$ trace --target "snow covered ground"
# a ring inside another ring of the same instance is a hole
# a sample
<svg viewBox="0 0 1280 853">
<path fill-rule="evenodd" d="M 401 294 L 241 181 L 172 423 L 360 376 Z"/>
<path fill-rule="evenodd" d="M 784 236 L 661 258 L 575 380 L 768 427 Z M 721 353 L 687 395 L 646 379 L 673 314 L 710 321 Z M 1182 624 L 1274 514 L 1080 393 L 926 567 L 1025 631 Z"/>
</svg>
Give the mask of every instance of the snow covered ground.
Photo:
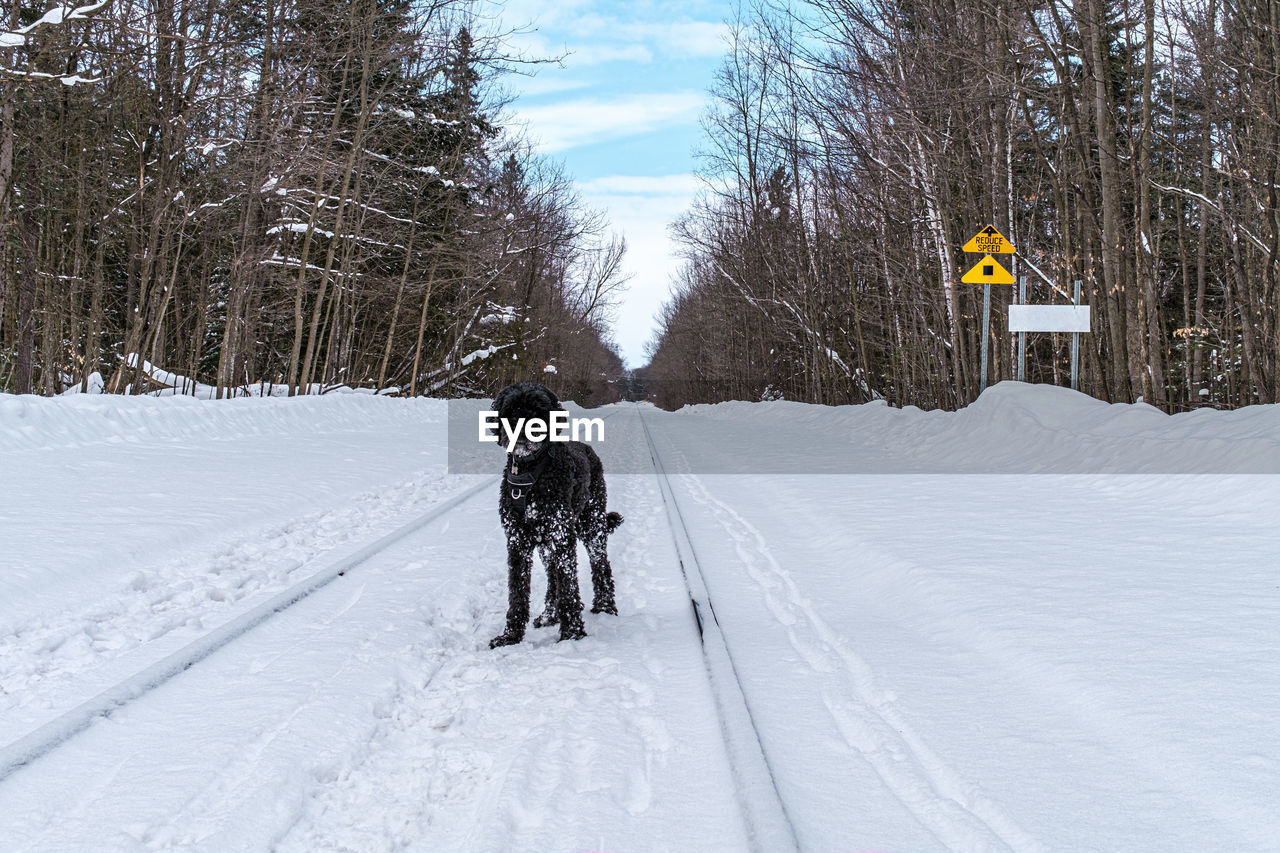
<svg viewBox="0 0 1280 853">
<path fill-rule="evenodd" d="M 490 475 L 447 473 L 444 402 L 355 396 L 196 402 L 80 395 L 58 400 L 0 397 L 0 549 L 0 766 L 13 743 L 57 732 L 70 713 L 222 632 L 229 640 L 174 677 L 122 704 L 22 766 L 0 767 L 0 850 L 702 851 L 1277 850 L 1280 842 L 1280 546 L 1280 406 L 1167 417 L 1146 406 L 1111 406 L 1057 389 L 1002 384 L 961 413 L 737 403 L 665 413 L 643 405 L 609 406 L 604 456 L 612 506 L 628 519 L 610 542 L 621 615 L 588 617 L 586 640 L 555 644 L 553 629 L 531 629 L 524 645 L 489 651 L 506 606 L 504 547 Z M 233 628 L 314 574 L 342 566 L 370 542 L 399 529 L 406 535 L 237 637 Z M 667 473 L 655 474 L 645 427 Z"/>
</svg>

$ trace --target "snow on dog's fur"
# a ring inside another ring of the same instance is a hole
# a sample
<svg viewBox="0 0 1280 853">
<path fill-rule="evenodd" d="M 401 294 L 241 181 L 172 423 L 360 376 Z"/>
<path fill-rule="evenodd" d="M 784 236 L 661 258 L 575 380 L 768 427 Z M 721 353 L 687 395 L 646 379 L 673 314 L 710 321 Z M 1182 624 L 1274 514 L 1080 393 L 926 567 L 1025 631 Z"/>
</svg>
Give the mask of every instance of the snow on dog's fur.
<svg viewBox="0 0 1280 853">
<path fill-rule="evenodd" d="M 607 537 L 624 519 L 616 512 L 606 512 L 606 489 L 602 463 L 593 448 L 581 442 L 529 441 L 523 430 L 508 455 L 498 508 L 508 541 L 508 587 L 509 603 L 505 631 L 491 641 L 491 648 L 522 642 L 530 610 L 530 579 L 533 551 L 537 549 L 549 575 L 545 610 L 534 622 L 538 627 L 559 623 L 561 641 L 585 636 L 577 571 L 577 540 L 582 540 L 590 557 L 593 591 L 592 611 L 617 614 L 612 573 L 607 554 Z M 518 383 L 501 390 L 492 404 L 501 420 L 513 425 L 522 419 L 544 421 L 550 429 L 550 412 L 563 410 L 556 396 L 549 389 L 534 383 Z"/>
</svg>

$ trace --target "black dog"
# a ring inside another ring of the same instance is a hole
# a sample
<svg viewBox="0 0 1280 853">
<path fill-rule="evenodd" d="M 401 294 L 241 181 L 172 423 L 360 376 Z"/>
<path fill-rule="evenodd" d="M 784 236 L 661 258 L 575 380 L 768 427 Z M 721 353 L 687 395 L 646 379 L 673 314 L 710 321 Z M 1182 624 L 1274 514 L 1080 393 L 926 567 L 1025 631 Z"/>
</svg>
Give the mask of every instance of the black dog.
<svg viewBox="0 0 1280 853">
<path fill-rule="evenodd" d="M 530 579 L 533 550 L 537 548 L 549 575 L 545 611 L 534 621 L 537 627 L 560 623 L 560 641 L 585 636 L 577 571 L 576 543 L 581 538 L 589 555 L 594 593 L 592 611 L 617 614 L 612 573 L 607 554 L 607 536 L 623 522 L 621 514 L 606 511 L 606 488 L 601 460 L 593 449 L 582 442 L 529 441 L 522 432 L 509 454 L 501 489 L 499 512 L 508 540 L 509 605 L 505 631 L 491 641 L 490 648 L 522 642 L 530 609 Z M 556 396 L 546 387 L 533 383 L 518 383 L 501 390 L 492 404 L 500 419 L 514 427 L 520 419 L 544 421 L 550 428 L 550 412 L 563 410 Z"/>
</svg>

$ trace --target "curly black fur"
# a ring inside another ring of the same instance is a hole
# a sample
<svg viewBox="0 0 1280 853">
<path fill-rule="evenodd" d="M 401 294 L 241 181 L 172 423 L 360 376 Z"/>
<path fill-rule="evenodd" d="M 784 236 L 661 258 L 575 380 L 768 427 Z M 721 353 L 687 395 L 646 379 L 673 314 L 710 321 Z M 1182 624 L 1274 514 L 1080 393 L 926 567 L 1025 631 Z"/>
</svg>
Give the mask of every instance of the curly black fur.
<svg viewBox="0 0 1280 853">
<path fill-rule="evenodd" d="M 592 612 L 617 613 L 612 573 L 607 554 L 607 536 L 624 521 L 619 513 L 606 511 L 606 489 L 602 463 L 593 448 L 581 442 L 544 442 L 532 444 L 521 438 L 508 456 L 498 510 L 507 535 L 509 602 L 505 631 L 491 641 L 491 648 L 522 642 L 529 616 L 532 555 L 536 548 L 548 572 L 546 607 L 534 624 L 539 627 L 559 623 L 561 641 L 585 636 L 577 571 L 577 540 L 582 540 L 587 550 L 592 572 L 593 598 Z M 513 425 L 520 419 L 539 419 L 549 424 L 549 412 L 563 410 L 556 396 L 546 387 L 533 383 L 518 383 L 501 390 L 492 404 L 501 419 Z"/>
</svg>

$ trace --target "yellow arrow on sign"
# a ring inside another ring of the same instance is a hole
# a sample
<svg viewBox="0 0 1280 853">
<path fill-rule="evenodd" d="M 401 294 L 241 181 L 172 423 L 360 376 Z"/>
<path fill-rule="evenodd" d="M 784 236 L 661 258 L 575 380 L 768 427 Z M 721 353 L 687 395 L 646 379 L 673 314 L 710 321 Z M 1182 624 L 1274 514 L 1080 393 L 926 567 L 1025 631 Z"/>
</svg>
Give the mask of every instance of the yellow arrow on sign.
<svg viewBox="0 0 1280 853">
<path fill-rule="evenodd" d="M 1015 253 L 1015 248 L 997 229 L 989 225 L 962 246 L 962 251 L 972 253 L 997 254 Z"/>
<path fill-rule="evenodd" d="M 978 284 L 1015 284 L 1015 279 L 1001 264 L 988 254 L 971 269 L 960 278 L 963 283 Z"/>
</svg>

